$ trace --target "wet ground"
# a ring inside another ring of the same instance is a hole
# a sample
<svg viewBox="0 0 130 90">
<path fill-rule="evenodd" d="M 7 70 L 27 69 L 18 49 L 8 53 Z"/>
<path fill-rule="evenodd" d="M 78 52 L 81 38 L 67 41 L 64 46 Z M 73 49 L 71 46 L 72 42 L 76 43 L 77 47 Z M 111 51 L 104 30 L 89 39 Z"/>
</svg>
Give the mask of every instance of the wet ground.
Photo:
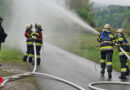
<svg viewBox="0 0 130 90">
<path fill-rule="evenodd" d="M 100 66 L 98 65 L 96 65 L 97 71 L 95 68 L 95 63 L 86 59 L 73 54 L 63 50 L 51 45 L 47 44 L 45 44 L 44 49 L 42 52 L 42 61 L 41 66 L 38 67 L 37 71 L 53 75 L 67 80 L 79 85 L 87 90 L 91 90 L 88 88 L 88 84 L 91 82 L 104 81 L 120 81 L 119 76 L 121 74 L 114 71 L 113 74 L 113 78 L 110 80 L 107 79 L 107 72 L 104 77 L 101 76 L 99 72 L 100 72 Z M 56 81 L 40 77 L 37 77 L 37 82 L 39 86 L 39 90 L 78 90 L 74 88 L 73 87 L 63 83 Z M 120 85 L 98 85 L 98 87 L 101 87 L 110 90 L 130 90 L 130 86 Z M 128 78 L 127 82 L 130 81 Z"/>
</svg>

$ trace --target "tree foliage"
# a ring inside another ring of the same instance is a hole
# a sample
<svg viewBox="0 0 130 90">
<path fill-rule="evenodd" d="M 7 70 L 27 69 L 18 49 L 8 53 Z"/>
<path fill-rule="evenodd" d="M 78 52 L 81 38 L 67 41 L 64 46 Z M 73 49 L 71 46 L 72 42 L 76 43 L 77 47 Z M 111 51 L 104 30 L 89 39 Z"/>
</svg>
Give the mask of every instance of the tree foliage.
<svg viewBox="0 0 130 90">
<path fill-rule="evenodd" d="M 96 26 L 96 27 L 100 28 L 101 27 L 105 24 L 108 23 L 114 28 L 126 28 L 126 29 L 130 28 L 130 18 L 129 20 L 130 16 L 129 17 L 130 13 L 130 9 L 128 7 L 113 5 L 111 5 L 103 9 L 100 8 L 96 9 L 95 8 L 94 14 L 95 12 L 95 17 L 94 18 L 96 19 L 94 19 Z"/>
<path fill-rule="evenodd" d="M 93 8 L 92 7 L 92 2 L 91 4 L 89 0 L 65 0 L 67 5 L 68 5 L 69 8 L 77 12 L 80 17 L 86 22 L 90 24 L 91 26 L 95 26 L 94 21 L 93 17 L 94 18 Z"/>
</svg>

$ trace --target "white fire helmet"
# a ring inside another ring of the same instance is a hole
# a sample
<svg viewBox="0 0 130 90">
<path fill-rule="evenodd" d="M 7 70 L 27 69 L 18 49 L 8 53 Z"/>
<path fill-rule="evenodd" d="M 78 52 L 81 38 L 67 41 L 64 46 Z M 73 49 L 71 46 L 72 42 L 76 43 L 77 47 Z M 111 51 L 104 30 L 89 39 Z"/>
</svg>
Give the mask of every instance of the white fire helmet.
<svg viewBox="0 0 130 90">
<path fill-rule="evenodd" d="M 121 28 L 116 31 L 118 33 L 123 33 L 123 29 Z"/>
<path fill-rule="evenodd" d="M 106 29 L 110 29 L 111 28 L 110 24 L 105 24 L 104 27 Z"/>
<path fill-rule="evenodd" d="M 32 28 L 32 24 L 27 24 L 26 29 L 31 29 Z"/>
</svg>

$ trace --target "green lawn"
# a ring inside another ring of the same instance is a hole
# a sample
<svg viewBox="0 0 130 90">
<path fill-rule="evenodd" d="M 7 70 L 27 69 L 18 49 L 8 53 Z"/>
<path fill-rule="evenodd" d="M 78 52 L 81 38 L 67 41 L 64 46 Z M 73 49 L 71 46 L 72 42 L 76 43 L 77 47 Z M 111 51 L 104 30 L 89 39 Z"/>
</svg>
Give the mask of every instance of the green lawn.
<svg viewBox="0 0 130 90">
<path fill-rule="evenodd" d="M 6 46 L 2 46 L 0 53 L 0 62 L 4 62 L 17 63 L 22 63 L 23 64 L 22 60 L 23 54 L 19 49 L 14 48 L 10 48 Z"/>
</svg>

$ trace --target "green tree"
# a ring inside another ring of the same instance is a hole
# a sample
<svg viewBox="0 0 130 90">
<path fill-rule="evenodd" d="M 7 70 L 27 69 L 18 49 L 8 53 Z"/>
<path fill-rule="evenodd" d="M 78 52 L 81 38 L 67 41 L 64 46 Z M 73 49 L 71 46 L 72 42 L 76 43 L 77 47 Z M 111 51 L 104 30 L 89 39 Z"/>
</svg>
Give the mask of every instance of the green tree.
<svg viewBox="0 0 130 90">
<path fill-rule="evenodd" d="M 103 9 L 96 9 L 95 13 L 94 11 L 95 17 L 94 15 L 94 20 L 96 24 L 96 27 L 100 28 L 101 27 L 105 24 L 108 23 L 114 28 L 122 28 L 120 27 L 126 28 L 130 28 L 128 26 L 130 25 L 127 25 L 129 22 L 128 18 L 130 18 L 129 16 L 130 14 L 128 9 L 127 11 L 127 7 L 115 5 L 111 5 Z M 102 20 L 101 18 L 102 16 Z"/>
<path fill-rule="evenodd" d="M 92 26 L 94 27 L 95 26 L 94 19 L 94 15 L 92 6 L 92 2 L 91 4 L 89 0 L 65 0 L 67 5 L 71 8 L 69 9 L 71 9 L 77 12 L 78 14 L 81 18 Z"/>
</svg>

